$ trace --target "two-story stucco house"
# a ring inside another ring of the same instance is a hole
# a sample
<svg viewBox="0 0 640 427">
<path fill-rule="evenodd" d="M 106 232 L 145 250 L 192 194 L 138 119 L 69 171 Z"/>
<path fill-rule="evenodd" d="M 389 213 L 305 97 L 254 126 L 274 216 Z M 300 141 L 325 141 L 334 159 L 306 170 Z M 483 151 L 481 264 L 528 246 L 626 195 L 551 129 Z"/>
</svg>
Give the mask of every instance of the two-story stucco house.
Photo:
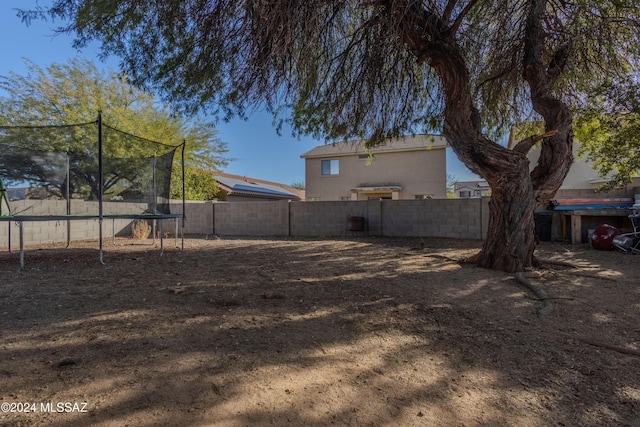
<svg viewBox="0 0 640 427">
<path fill-rule="evenodd" d="M 599 192 L 598 189 L 605 180 L 599 176 L 597 172 L 594 168 L 593 162 L 578 155 L 580 141 L 574 141 L 573 148 L 574 162 L 562 185 L 556 195 L 556 199 L 579 198 L 592 198 L 633 197 L 637 188 L 640 188 L 640 177 L 633 178 L 632 183 L 623 188 L 613 189 L 607 192 Z M 528 158 L 532 169 L 536 165 L 541 151 L 539 146 L 535 146 L 528 154 Z"/>
<path fill-rule="evenodd" d="M 305 173 L 306 201 L 319 201 L 387 199 L 446 198 L 446 140 L 443 136 L 417 135 L 390 140 L 387 144 L 367 150 L 362 141 L 346 141 L 318 146 L 300 156 L 305 159 Z"/>
<path fill-rule="evenodd" d="M 597 190 L 604 181 L 593 168 L 593 163 L 589 160 L 578 156 L 579 141 L 575 141 L 573 147 L 575 160 L 561 187 L 556 194 L 550 208 L 540 207 L 537 213 L 536 228 L 542 240 L 569 240 L 573 243 L 589 242 L 589 237 L 592 230 L 605 223 L 619 228 L 624 231 L 631 231 L 631 222 L 628 216 L 631 212 L 628 208 L 634 203 L 635 194 L 640 194 L 640 178 L 636 178 L 626 187 L 613 189 L 607 192 L 601 192 Z M 536 164 L 540 154 L 540 147 L 535 147 L 528 154 L 532 167 Z"/>
<path fill-rule="evenodd" d="M 476 198 L 489 196 L 491 193 L 491 189 L 486 181 L 481 180 L 479 181 L 463 181 L 455 182 L 454 187 L 455 196 L 458 198 Z"/>
</svg>

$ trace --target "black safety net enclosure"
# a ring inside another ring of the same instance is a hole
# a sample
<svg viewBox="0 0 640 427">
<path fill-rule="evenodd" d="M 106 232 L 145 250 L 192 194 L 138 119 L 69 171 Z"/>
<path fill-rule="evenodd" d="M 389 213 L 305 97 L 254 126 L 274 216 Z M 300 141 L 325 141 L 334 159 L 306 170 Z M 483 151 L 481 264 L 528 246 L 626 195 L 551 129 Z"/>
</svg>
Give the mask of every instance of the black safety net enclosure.
<svg viewBox="0 0 640 427">
<path fill-rule="evenodd" d="M 89 123 L 59 126 L 22 126 L 18 127 L 0 126 L 0 178 L 10 206 L 12 201 L 29 200 L 33 202 L 8 213 L 6 203 L 1 212 L 1 216 L 16 215 L 99 215 L 99 201 L 131 202 L 144 207 L 137 213 L 150 215 L 171 214 L 169 204 L 172 172 L 177 150 L 184 145 L 169 145 L 145 139 L 119 130 L 99 121 Z M 61 200 L 69 203 L 49 204 L 46 209 L 38 209 L 38 200 Z M 111 205 L 107 214 L 117 214 L 117 207 Z M 77 210 L 74 202 L 94 202 L 92 203 L 77 203 Z"/>
<path fill-rule="evenodd" d="M 180 217 L 184 225 L 184 142 L 173 145 L 163 142 L 152 141 L 120 130 L 105 123 L 99 115 L 96 121 L 80 124 L 41 126 L 0 126 L 0 221 L 20 223 L 20 243 L 22 244 L 22 221 L 101 220 L 107 218 L 160 220 L 173 218 L 177 222 Z M 170 202 L 172 172 L 178 177 L 173 181 L 181 184 L 182 204 Z M 102 226 L 100 226 L 100 245 L 102 249 Z"/>
<path fill-rule="evenodd" d="M 143 139 L 120 131 L 103 123 L 102 129 L 103 153 L 102 163 L 103 167 L 103 178 L 102 197 L 106 200 L 126 201 L 146 204 L 145 214 L 170 214 L 169 204 L 171 185 L 172 167 L 178 146 L 169 146 Z M 84 159 L 78 157 L 76 161 L 80 164 L 86 163 Z M 91 197 L 101 195 L 93 193 L 95 188 L 91 187 Z"/>
</svg>

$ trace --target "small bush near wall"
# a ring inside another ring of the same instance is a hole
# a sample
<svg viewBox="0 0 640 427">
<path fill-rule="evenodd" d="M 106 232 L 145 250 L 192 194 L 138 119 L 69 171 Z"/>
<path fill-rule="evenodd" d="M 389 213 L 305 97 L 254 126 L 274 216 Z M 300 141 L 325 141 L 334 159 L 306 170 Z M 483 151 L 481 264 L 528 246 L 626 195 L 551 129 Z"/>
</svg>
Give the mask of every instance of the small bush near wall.
<svg viewBox="0 0 640 427">
<path fill-rule="evenodd" d="M 135 239 L 143 240 L 148 238 L 151 233 L 151 227 L 148 222 L 149 221 L 143 220 L 136 220 L 132 226 L 132 237 Z"/>
</svg>

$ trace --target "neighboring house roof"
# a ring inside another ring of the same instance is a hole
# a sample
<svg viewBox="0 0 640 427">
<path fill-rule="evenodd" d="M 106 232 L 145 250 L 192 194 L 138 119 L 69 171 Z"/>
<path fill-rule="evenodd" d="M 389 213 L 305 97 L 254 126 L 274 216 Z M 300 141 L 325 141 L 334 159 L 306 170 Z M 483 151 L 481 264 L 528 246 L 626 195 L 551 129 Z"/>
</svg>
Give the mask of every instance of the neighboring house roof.
<svg viewBox="0 0 640 427">
<path fill-rule="evenodd" d="M 480 190 L 487 191 L 485 190 L 490 190 L 490 187 L 486 181 L 460 181 L 453 184 L 456 191 L 465 189 Z"/>
<path fill-rule="evenodd" d="M 228 196 L 240 196 L 261 198 L 291 200 L 304 200 L 305 195 L 304 191 L 296 189 L 288 185 L 244 176 L 229 174 L 221 172 L 214 172 L 213 175 L 217 182 L 220 189 L 226 192 Z"/>
<path fill-rule="evenodd" d="M 377 146 L 370 149 L 365 148 L 364 141 L 345 141 L 327 144 L 316 147 L 300 156 L 303 158 L 310 158 L 340 156 L 359 154 L 405 151 L 410 151 L 440 149 L 446 148 L 447 142 L 443 136 L 433 135 L 416 135 L 412 136 L 406 136 L 388 141 L 386 144 Z"/>
</svg>

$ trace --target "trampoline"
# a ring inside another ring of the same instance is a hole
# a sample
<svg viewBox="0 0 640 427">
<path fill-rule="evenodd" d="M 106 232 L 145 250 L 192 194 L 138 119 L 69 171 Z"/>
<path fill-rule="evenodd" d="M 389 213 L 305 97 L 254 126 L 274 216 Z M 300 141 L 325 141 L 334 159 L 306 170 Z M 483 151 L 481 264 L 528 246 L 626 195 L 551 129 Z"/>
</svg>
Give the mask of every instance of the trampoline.
<svg viewBox="0 0 640 427">
<path fill-rule="evenodd" d="M 153 238 L 155 243 L 157 224 L 160 230 L 160 256 L 164 250 L 162 226 L 163 220 L 175 220 L 176 247 L 180 233 L 183 241 L 180 248 L 184 249 L 185 194 L 184 181 L 184 157 L 185 141 L 175 146 L 145 139 L 119 130 L 103 123 L 100 114 L 95 122 L 58 126 L 0 126 L 0 222 L 7 222 L 7 249 L 12 253 L 11 225 L 16 224 L 18 228 L 20 269 L 24 268 L 25 239 L 24 224 L 52 221 L 67 223 L 66 242 L 70 246 L 72 223 L 79 221 L 98 221 L 99 261 L 104 265 L 103 248 L 104 220 L 112 220 L 112 236 L 115 242 L 115 224 L 117 220 L 145 220 L 153 223 Z M 171 179 L 175 164 L 180 167 L 174 172 L 179 178 L 182 197 L 181 204 L 170 202 Z M 20 192 L 9 193 L 11 187 L 21 188 Z M 171 212 L 172 206 L 182 212 Z"/>
</svg>

